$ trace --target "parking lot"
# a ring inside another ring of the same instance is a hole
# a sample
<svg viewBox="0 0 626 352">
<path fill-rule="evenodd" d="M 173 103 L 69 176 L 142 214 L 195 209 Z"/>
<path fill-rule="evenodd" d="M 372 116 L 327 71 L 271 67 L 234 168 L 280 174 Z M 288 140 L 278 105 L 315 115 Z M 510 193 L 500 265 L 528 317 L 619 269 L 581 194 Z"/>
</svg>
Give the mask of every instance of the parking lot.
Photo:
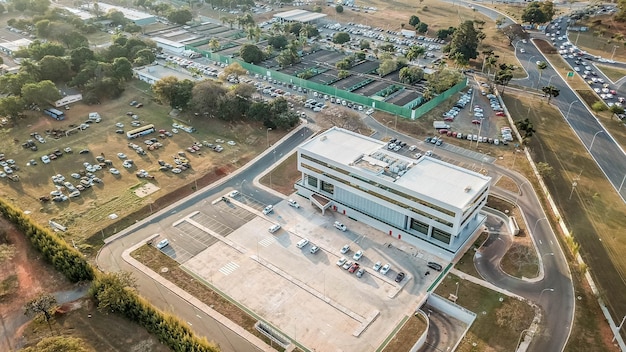
<svg viewBox="0 0 626 352">
<path fill-rule="evenodd" d="M 164 247 L 163 252 L 177 260 L 190 270 L 279 329 L 284 334 L 313 350 L 373 350 L 380 344 L 404 316 L 412 313 L 425 296 L 426 289 L 437 277 L 437 272 L 427 267 L 425 263 L 439 259 L 359 223 L 330 212 L 324 216 L 306 200 L 294 195 L 302 207 L 294 208 L 282 202 L 274 206 L 274 211 L 263 217 L 261 210 L 263 205 L 248 196 L 237 195 L 225 201 L 218 195 L 198 212 L 187 214 L 162 233 L 160 237 L 170 239 L 170 246 Z M 342 255 L 352 262 L 354 253 L 360 249 L 365 253 L 358 262 L 367 272 L 360 278 L 337 266 L 336 262 Z M 376 262 L 389 263 L 392 269 L 385 275 L 371 269 Z M 348 230 L 343 232 L 333 227 L 335 219 L 347 225 Z M 279 224 L 283 228 L 272 234 L 267 230 L 273 224 Z M 397 284 L 394 280 L 399 272 L 406 272 L 406 277 Z M 311 241 L 300 249 L 295 244 L 304 238 Z M 340 248 L 348 243 L 350 251 L 341 255 Z M 315 245 L 321 248 L 313 255 L 310 248 Z"/>
</svg>

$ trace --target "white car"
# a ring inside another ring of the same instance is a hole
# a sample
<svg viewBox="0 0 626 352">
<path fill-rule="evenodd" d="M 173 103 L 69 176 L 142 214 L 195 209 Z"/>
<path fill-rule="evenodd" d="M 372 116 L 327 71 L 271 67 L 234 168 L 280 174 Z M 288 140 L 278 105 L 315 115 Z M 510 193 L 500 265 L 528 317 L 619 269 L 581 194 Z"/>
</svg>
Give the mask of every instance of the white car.
<svg viewBox="0 0 626 352">
<path fill-rule="evenodd" d="M 232 190 L 229 194 L 229 196 L 233 198 L 239 195 L 239 191 L 235 190 L 233 192 Z"/>
<path fill-rule="evenodd" d="M 49 162 L 51 161 L 49 157 L 49 156 L 45 155 L 41 157 L 41 161 L 45 164 L 51 163 Z"/>
<path fill-rule="evenodd" d="M 317 247 L 319 246 L 313 245 L 312 246 L 310 249 L 310 253 L 312 254 L 316 254 L 319 250 L 321 248 Z"/>
<path fill-rule="evenodd" d="M 390 268 L 390 264 L 386 263 L 388 264 L 386 264 L 380 269 L 380 273 L 384 275 L 385 275 L 389 272 Z"/>
<path fill-rule="evenodd" d="M 156 245 L 157 249 L 162 249 L 169 245 L 169 241 L 167 239 L 163 239 L 165 240 L 162 240 Z"/>
<path fill-rule="evenodd" d="M 412 144 L 409 148 L 409 151 L 413 151 L 417 149 L 417 146 L 413 145 Z"/>
<path fill-rule="evenodd" d="M 262 212 L 263 212 L 264 215 L 268 215 L 269 213 L 273 212 L 273 206 L 271 205 L 269 205 L 265 207 Z"/>
<path fill-rule="evenodd" d="M 127 157 L 125 154 L 120 152 L 121 153 L 117 153 L 117 156 L 121 159 L 126 159 Z"/>
<path fill-rule="evenodd" d="M 336 263 L 336 265 L 341 267 L 342 266 L 347 262 L 347 259 L 345 257 L 341 257 Z"/>
<path fill-rule="evenodd" d="M 295 200 L 289 199 L 288 202 L 289 205 L 295 208 L 300 208 L 300 206 Z"/>
<path fill-rule="evenodd" d="M 118 175 L 120 174 L 119 170 L 118 170 L 115 168 L 111 168 L 110 167 L 109 172 L 114 175 Z"/>
<path fill-rule="evenodd" d="M 309 242 L 309 240 L 307 239 L 302 239 L 297 243 L 296 247 L 300 249 L 306 246 Z"/>
<path fill-rule="evenodd" d="M 361 259 L 363 255 L 363 252 L 364 251 L 360 250 L 356 252 L 353 257 L 354 260 L 357 261 Z"/>
<path fill-rule="evenodd" d="M 233 141 L 228 141 L 227 144 L 231 146 L 235 146 L 237 144 Z"/>
<path fill-rule="evenodd" d="M 119 128 L 123 128 L 124 126 L 124 124 L 120 122 L 116 123 L 115 126 Z"/>
<path fill-rule="evenodd" d="M 382 263 L 380 261 L 376 262 L 373 266 L 373 270 L 377 271 L 380 270 L 381 266 L 382 268 Z"/>
<path fill-rule="evenodd" d="M 342 253 L 340 254 L 345 254 L 350 250 L 350 246 L 347 244 L 343 246 L 340 251 Z"/>
<path fill-rule="evenodd" d="M 275 224 L 271 226 L 268 230 L 270 233 L 274 233 L 278 231 L 279 229 L 280 231 L 281 225 L 277 224 Z"/>
<path fill-rule="evenodd" d="M 347 227 L 345 225 L 338 221 L 335 221 L 333 225 L 336 228 L 342 231 L 346 231 L 347 229 Z"/>
</svg>

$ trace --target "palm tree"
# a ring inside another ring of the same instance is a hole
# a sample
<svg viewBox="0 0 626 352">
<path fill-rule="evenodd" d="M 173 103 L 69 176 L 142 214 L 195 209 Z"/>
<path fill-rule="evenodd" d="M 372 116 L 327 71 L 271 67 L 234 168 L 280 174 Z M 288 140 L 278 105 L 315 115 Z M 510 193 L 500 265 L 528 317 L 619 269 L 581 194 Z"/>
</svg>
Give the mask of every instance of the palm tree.
<svg viewBox="0 0 626 352">
<path fill-rule="evenodd" d="M 284 29 L 283 25 L 281 23 L 275 22 L 270 26 L 269 32 L 274 33 L 272 34 L 277 34 L 281 33 Z"/>
<path fill-rule="evenodd" d="M 246 35 L 247 39 L 252 40 L 250 41 L 258 42 L 262 33 L 260 28 L 257 26 L 250 26 L 246 28 Z"/>
<path fill-rule="evenodd" d="M 420 56 L 422 56 L 426 51 L 426 50 L 423 46 L 415 45 L 410 47 L 406 55 L 405 56 L 409 61 L 418 60 Z M 419 60 L 418 63 L 419 65 Z"/>
<path fill-rule="evenodd" d="M 551 99 L 551 98 L 559 96 L 560 90 L 553 86 L 546 86 L 541 89 L 545 94 L 548 98 L 548 104 L 550 103 Z"/>
<path fill-rule="evenodd" d="M 487 57 L 485 61 L 485 67 L 486 65 L 488 69 L 487 73 L 487 77 L 489 77 L 491 68 L 496 66 L 498 60 L 498 56 L 494 55 L 491 55 Z"/>
<path fill-rule="evenodd" d="M 220 49 L 221 46 L 219 42 L 216 38 L 212 38 L 209 42 L 209 48 L 210 48 L 212 52 L 214 52 Z"/>
</svg>

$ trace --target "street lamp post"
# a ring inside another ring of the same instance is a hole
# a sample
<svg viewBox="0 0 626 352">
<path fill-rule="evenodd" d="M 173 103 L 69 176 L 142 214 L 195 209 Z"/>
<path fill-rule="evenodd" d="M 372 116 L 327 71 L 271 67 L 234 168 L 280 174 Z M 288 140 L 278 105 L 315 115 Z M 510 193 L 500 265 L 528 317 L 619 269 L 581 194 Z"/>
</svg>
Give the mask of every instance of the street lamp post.
<svg viewBox="0 0 626 352">
<path fill-rule="evenodd" d="M 615 54 L 616 49 L 620 46 L 617 45 L 614 45 L 613 48 L 611 59 L 612 62 Z"/>
<path fill-rule="evenodd" d="M 553 292 L 556 290 L 552 288 L 545 288 L 547 289 L 543 289 L 540 294 L 538 301 L 538 303 L 540 303 L 542 295 L 547 291 Z"/>
<path fill-rule="evenodd" d="M 625 315 L 622 320 L 620 324 L 617 328 L 617 331 L 616 331 L 612 340 L 612 342 L 614 342 L 616 338 L 616 335 L 619 334 L 620 331 L 623 325 L 626 320 L 626 315 Z"/>
<path fill-rule="evenodd" d="M 268 147 L 270 146 L 269 139 L 269 131 L 273 130 L 271 129 L 273 128 L 267 128 L 266 137 L 267 135 L 267 143 Z"/>
<path fill-rule="evenodd" d="M 593 146 L 596 136 L 600 133 L 604 132 L 604 130 L 601 130 L 597 131 L 594 135 L 590 144 L 589 151 L 591 154 L 591 150 Z"/>
<path fill-rule="evenodd" d="M 536 228 L 539 222 L 543 220 L 547 220 L 547 218 L 545 217 L 543 217 L 539 219 L 535 222 L 533 229 L 532 234 L 534 234 L 536 230 Z"/>
<path fill-rule="evenodd" d="M 553 75 L 549 78 L 547 86 L 549 87 L 552 79 L 554 77 L 558 75 L 556 74 Z"/>
<path fill-rule="evenodd" d="M 571 109 L 574 103 L 580 102 L 577 100 L 573 100 L 575 101 L 572 101 L 569 105 L 565 118 L 567 119 L 565 120 L 568 120 Z"/>
<path fill-rule="evenodd" d="M 520 345 L 522 341 L 522 338 L 525 332 L 529 332 L 530 330 L 531 329 L 527 329 L 523 330 L 520 334 L 520 336 L 516 345 L 516 351 Z"/>
</svg>

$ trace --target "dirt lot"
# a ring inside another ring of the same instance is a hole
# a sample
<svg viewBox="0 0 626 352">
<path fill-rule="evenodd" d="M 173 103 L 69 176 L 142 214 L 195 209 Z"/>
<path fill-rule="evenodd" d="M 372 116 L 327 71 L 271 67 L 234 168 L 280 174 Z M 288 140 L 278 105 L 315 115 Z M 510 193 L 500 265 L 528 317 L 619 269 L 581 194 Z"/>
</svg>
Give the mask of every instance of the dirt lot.
<svg viewBox="0 0 626 352">
<path fill-rule="evenodd" d="M 158 139 L 165 147 L 149 152 L 143 140 L 158 136 L 154 133 L 132 141 L 146 148 L 147 155 L 140 156 L 127 146 L 128 140 L 125 134 L 116 134 L 116 123 L 121 122 L 125 131 L 129 131 L 132 119 L 124 113 L 131 111 L 137 114 L 143 123 L 153 123 L 156 127 L 170 130 L 174 119 L 167 114 L 169 110 L 153 101 L 147 92 L 149 87 L 141 82 L 132 81 L 121 98 L 100 105 L 90 106 L 79 103 L 72 105 L 64 121 L 56 121 L 38 112 L 29 111 L 27 117 L 18 121 L 14 126 L 0 130 L 0 148 L 8 158 L 15 159 L 20 168 L 21 182 L 0 181 L 5 184 L 0 191 L 0 195 L 15 202 L 39 222 L 44 223 L 53 220 L 67 227 L 73 238 L 78 242 L 114 222 L 108 215 L 113 214 L 122 217 L 184 185 L 193 184 L 208 172 L 227 164 L 229 168 L 241 166 L 260 151 L 257 141 L 266 138 L 266 129 L 259 125 L 224 124 L 220 121 L 186 120 L 178 123 L 194 126 L 198 131 L 192 134 L 181 131 L 170 138 Z M 42 203 L 37 199 L 55 189 L 50 177 L 59 173 L 65 176 L 66 180 L 74 181 L 69 175 L 82 169 L 84 161 L 96 165 L 95 158 L 100 154 L 113 162 L 113 166 L 122 173 L 117 177 L 107 171 L 108 166 L 95 174 L 104 182 L 82 192 L 80 197 L 61 203 Z M 29 133 L 38 132 L 44 137 L 46 130 L 57 129 L 67 130 L 70 124 L 79 124 L 87 119 L 88 112 L 97 111 L 102 117 L 102 123 L 93 123 L 87 130 L 57 139 L 48 137 L 45 144 L 36 143 L 40 150 L 35 152 L 22 148 L 21 143 L 30 138 Z M 158 171 L 158 159 L 173 164 L 173 155 L 184 150 L 193 168 L 180 174 Z M 219 154 L 205 148 L 194 154 L 185 151 L 194 142 L 206 140 L 214 143 L 217 138 L 236 141 L 236 146 L 230 146 L 222 142 L 225 150 Z M 152 182 L 161 189 L 144 198 L 138 197 L 133 191 L 149 181 L 135 177 L 135 172 L 143 168 L 156 177 Z M 73 153 L 65 155 L 47 165 L 41 162 L 40 157 L 56 149 L 63 149 L 68 146 L 73 149 Z M 135 162 L 135 167 L 128 169 L 122 168 L 122 161 L 117 155 L 120 151 Z M 139 110 L 128 105 L 132 99 L 145 104 Z M 273 140 L 280 138 L 280 132 L 270 131 L 269 138 Z M 25 165 L 31 158 L 39 162 L 34 166 Z M 78 154 L 81 149 L 89 149 L 89 154 Z"/>
</svg>

